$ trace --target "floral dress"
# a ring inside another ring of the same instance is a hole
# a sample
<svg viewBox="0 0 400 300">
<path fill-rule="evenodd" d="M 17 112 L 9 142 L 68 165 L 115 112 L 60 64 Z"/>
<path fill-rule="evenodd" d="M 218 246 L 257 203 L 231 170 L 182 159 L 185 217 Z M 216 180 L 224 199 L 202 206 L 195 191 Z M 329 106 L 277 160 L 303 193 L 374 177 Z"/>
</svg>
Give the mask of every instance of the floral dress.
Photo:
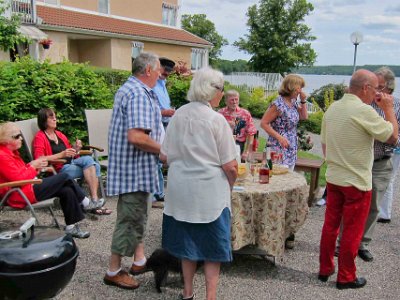
<svg viewBox="0 0 400 300">
<path fill-rule="evenodd" d="M 282 148 L 277 140 L 271 136 L 269 136 L 268 141 L 271 147 L 271 150 L 274 151 L 280 150 L 283 154 L 283 164 L 289 166 L 294 166 L 297 159 L 297 125 L 299 121 L 298 104 L 293 99 L 293 104 L 291 107 L 285 102 L 283 97 L 279 96 L 271 105 L 275 105 L 277 109 L 279 115 L 275 120 L 271 122 L 271 127 L 278 133 L 289 141 L 289 148 Z"/>
</svg>

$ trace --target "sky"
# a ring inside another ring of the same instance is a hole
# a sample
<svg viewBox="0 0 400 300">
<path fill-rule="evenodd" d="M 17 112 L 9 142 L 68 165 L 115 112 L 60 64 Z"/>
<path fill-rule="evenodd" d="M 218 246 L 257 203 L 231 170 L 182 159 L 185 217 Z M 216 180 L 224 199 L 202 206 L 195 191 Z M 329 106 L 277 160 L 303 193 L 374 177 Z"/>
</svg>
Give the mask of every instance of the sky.
<svg viewBox="0 0 400 300">
<path fill-rule="evenodd" d="M 316 66 L 331 65 L 353 65 L 354 53 L 354 46 L 350 39 L 350 35 L 354 32 L 361 32 L 364 40 L 357 46 L 357 65 L 400 65 L 400 2 L 393 0 L 308 0 L 314 5 L 314 10 L 305 18 L 305 22 L 311 29 L 311 34 L 317 38 L 311 44 L 317 55 Z M 230 44 L 242 37 L 248 32 L 246 12 L 249 6 L 260 3 L 259 1 L 247 0 L 180 0 L 180 14 L 206 14 L 207 18 L 215 24 L 217 32 L 228 40 Z M 239 50 L 233 46 L 224 46 L 221 58 L 230 60 L 239 59 L 248 60 L 251 56 Z"/>
</svg>

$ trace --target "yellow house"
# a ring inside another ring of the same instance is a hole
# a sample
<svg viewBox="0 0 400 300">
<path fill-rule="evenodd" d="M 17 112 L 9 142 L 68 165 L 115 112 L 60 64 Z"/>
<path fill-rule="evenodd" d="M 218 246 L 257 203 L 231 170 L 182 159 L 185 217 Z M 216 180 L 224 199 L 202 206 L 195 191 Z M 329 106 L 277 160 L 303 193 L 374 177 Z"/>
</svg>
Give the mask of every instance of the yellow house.
<svg viewBox="0 0 400 300">
<path fill-rule="evenodd" d="M 208 65 L 208 52 L 212 44 L 178 27 L 179 15 L 179 0 L 87 0 L 83 1 L 69 0 L 12 0 L 12 13 L 21 12 L 23 22 L 20 31 L 32 39 L 32 43 L 25 49 L 19 49 L 19 54 L 28 53 L 37 59 L 49 59 L 54 63 L 67 59 L 73 62 L 87 62 L 94 66 L 126 70 L 130 70 L 132 58 L 136 57 L 141 51 L 149 51 L 176 61 L 184 62 L 193 70 Z M 52 45 L 48 48 L 41 44 L 46 39 L 50 39 Z"/>
</svg>

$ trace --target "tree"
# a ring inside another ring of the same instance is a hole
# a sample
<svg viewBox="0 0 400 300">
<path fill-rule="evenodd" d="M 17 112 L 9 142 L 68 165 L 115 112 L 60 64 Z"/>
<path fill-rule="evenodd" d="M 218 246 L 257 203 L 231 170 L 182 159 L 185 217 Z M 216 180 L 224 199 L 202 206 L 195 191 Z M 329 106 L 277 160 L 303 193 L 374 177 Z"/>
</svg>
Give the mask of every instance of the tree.
<svg viewBox="0 0 400 300">
<path fill-rule="evenodd" d="M 316 38 L 310 34 L 311 29 L 303 23 L 305 17 L 314 9 L 313 5 L 305 0 L 260 0 L 259 6 L 255 5 L 249 7 L 247 14 L 248 18 L 247 25 L 249 28 L 249 34 L 235 42 L 234 46 L 252 55 L 249 62 L 253 70 L 264 72 L 274 72 L 282 74 L 300 66 L 310 66 L 314 64 L 317 56 L 310 43 L 300 43 L 303 41 L 314 41 Z"/>
<path fill-rule="evenodd" d="M 0 50 L 7 51 L 14 48 L 16 44 L 23 43 L 29 40 L 18 31 L 18 27 L 20 26 L 20 20 L 17 14 L 12 14 L 10 18 L 6 18 L 5 14 L 7 7 L 3 0 L 0 0 Z"/>
<path fill-rule="evenodd" d="M 213 48 L 210 50 L 209 54 L 210 64 L 214 65 L 213 64 L 218 58 L 221 54 L 221 50 L 222 46 L 228 45 L 228 41 L 216 31 L 214 23 L 207 19 L 205 14 L 196 14 L 192 15 L 184 14 L 182 17 L 181 22 L 182 28 L 204 39 L 213 44 Z"/>
</svg>

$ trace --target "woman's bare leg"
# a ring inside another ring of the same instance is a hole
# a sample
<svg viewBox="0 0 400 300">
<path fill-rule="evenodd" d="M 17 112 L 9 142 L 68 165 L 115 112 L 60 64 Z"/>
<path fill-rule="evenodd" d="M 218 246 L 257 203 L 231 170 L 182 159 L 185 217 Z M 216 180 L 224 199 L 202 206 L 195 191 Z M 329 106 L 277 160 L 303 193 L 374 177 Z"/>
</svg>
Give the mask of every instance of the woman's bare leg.
<svg viewBox="0 0 400 300">
<path fill-rule="evenodd" d="M 185 259 L 182 259 L 182 269 L 184 281 L 184 285 L 183 296 L 185 298 L 191 297 L 193 294 L 193 281 L 197 266 L 197 262 Z"/>
<path fill-rule="evenodd" d="M 92 199 L 98 200 L 98 193 L 97 195 L 99 184 L 99 180 L 96 175 L 96 171 L 95 166 L 92 166 L 87 168 L 83 171 L 84 175 L 84 178 L 87 183 L 89 187 L 90 194 Z"/>
<path fill-rule="evenodd" d="M 220 262 L 212 262 L 206 261 L 204 265 L 205 278 L 206 284 L 206 299 L 209 300 L 213 300 L 217 299 L 216 294 L 217 296 L 217 288 L 219 279 L 220 267 Z"/>
</svg>

